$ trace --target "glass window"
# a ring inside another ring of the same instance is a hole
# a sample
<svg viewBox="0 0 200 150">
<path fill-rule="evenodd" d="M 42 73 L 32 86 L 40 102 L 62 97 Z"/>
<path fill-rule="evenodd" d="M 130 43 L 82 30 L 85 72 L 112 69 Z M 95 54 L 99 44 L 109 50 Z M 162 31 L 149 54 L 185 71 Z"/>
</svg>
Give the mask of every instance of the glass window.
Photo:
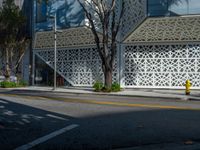
<svg viewBox="0 0 200 150">
<path fill-rule="evenodd" d="M 37 2 L 36 9 L 36 22 L 45 22 L 47 18 L 46 19 L 47 8 L 46 1 L 44 0 L 40 1 L 42 2 Z"/>
<path fill-rule="evenodd" d="M 172 16 L 183 15 L 196 14 L 200 14 L 200 1 L 198 0 L 148 0 L 148 15 L 151 16 Z"/>
<path fill-rule="evenodd" d="M 168 15 L 168 4 L 167 0 L 149 0 L 148 3 L 148 16 L 163 16 Z"/>
<path fill-rule="evenodd" d="M 175 15 L 181 15 L 188 14 L 189 10 L 188 0 L 171 0 L 171 2 L 169 2 L 169 7 L 170 15 L 174 16 Z"/>
<path fill-rule="evenodd" d="M 189 14 L 200 14 L 200 1 L 198 0 L 188 0 L 189 2 Z"/>
<path fill-rule="evenodd" d="M 48 17 L 46 16 L 54 16 L 56 12 L 57 18 L 57 28 L 59 29 L 63 29 L 73 27 L 82 26 L 84 22 L 85 18 L 84 12 L 78 2 L 79 1 L 71 0 L 49 0 L 48 2 L 44 2 L 47 0 L 42 0 L 42 3 L 37 3 L 36 8 L 36 25 L 35 29 L 36 31 L 51 30 L 54 23 L 53 19 L 51 19 Z"/>
</svg>

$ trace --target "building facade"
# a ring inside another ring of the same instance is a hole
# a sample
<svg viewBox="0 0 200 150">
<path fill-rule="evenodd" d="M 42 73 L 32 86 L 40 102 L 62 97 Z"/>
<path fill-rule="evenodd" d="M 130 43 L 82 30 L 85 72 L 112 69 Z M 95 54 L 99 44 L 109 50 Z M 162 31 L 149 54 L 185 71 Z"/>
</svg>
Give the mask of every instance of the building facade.
<svg viewBox="0 0 200 150">
<path fill-rule="evenodd" d="M 191 80 L 193 88 L 200 88 L 200 3 L 196 0 L 125 0 L 125 10 L 119 35 L 118 51 L 113 74 L 113 81 L 120 83 L 122 87 L 129 88 L 183 88 L 184 84 L 187 79 Z M 52 30 L 53 22 L 48 16 L 56 13 L 57 17 L 57 27 L 63 32 L 57 34 L 57 74 L 59 85 L 66 86 L 92 86 L 95 81 L 99 80 L 103 81 L 103 74 L 101 68 L 101 61 L 96 50 L 93 34 L 87 26 L 87 20 L 82 10 L 77 1 L 71 0 L 48 0 L 50 2 L 34 3 L 34 23 L 33 58 L 33 84 L 44 85 L 52 85 L 54 62 L 54 34 Z"/>
</svg>

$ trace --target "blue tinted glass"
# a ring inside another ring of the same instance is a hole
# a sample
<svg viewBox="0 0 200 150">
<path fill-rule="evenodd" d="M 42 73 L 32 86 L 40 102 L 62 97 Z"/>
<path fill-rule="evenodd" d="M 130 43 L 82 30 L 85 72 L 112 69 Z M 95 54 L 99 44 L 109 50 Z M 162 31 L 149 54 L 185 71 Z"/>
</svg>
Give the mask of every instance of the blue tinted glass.
<svg viewBox="0 0 200 150">
<path fill-rule="evenodd" d="M 37 3 L 36 7 L 36 14 L 37 12 L 36 19 L 37 23 L 36 26 L 36 30 L 42 31 L 43 30 L 52 30 L 53 22 L 53 20 L 48 17 L 56 14 L 57 18 L 57 28 L 66 28 L 73 27 L 82 26 L 85 18 L 84 13 L 81 7 L 78 2 L 79 1 L 73 0 L 48 0 L 48 4 L 44 3 Z M 45 1 L 47 0 L 42 0 Z"/>
<path fill-rule="evenodd" d="M 184 15 L 193 14 L 200 14 L 200 0 L 148 0 L 148 15 L 151 16 L 170 16 Z"/>
<path fill-rule="evenodd" d="M 200 14 L 200 0 L 189 0 L 189 14 Z"/>
<path fill-rule="evenodd" d="M 169 6 L 169 10 L 171 15 L 181 15 L 188 14 L 189 6 L 188 8 L 189 4 L 188 6 L 188 0 L 171 0 L 171 2 Z"/>
<path fill-rule="evenodd" d="M 148 3 L 148 15 L 151 16 L 163 16 L 168 15 L 168 5 L 167 0 L 149 0 Z"/>
<path fill-rule="evenodd" d="M 37 6 L 36 10 L 37 8 L 37 13 L 36 18 L 37 16 L 36 21 L 38 22 L 42 22 L 46 21 L 47 6 L 45 0 L 42 0 L 41 3 L 37 2 Z"/>
</svg>

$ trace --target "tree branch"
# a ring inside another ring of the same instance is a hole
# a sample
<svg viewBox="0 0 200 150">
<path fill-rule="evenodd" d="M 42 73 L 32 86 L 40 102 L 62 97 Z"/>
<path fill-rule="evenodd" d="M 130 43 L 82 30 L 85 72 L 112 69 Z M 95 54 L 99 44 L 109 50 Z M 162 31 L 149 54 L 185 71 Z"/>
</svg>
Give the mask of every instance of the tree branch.
<svg viewBox="0 0 200 150">
<path fill-rule="evenodd" d="M 104 58 L 101 48 L 100 43 L 100 39 L 97 32 L 93 21 L 92 16 L 86 9 L 83 3 L 78 0 L 79 3 L 83 9 L 86 15 L 86 16 L 88 19 L 90 23 L 92 32 L 95 38 L 96 46 L 97 44 L 97 49 L 102 60 L 103 62 Z"/>
</svg>

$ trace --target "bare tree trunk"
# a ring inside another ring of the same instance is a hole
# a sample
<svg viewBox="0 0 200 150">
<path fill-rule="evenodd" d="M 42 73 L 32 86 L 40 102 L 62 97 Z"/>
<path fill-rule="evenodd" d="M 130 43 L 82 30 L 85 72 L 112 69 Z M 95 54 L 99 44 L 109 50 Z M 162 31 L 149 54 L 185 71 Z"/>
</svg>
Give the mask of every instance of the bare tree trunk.
<svg viewBox="0 0 200 150">
<path fill-rule="evenodd" d="M 5 73 L 5 77 L 6 81 L 10 81 L 10 73 L 11 75 L 9 64 L 9 49 L 8 48 L 4 49 L 6 50 L 6 60 Z"/>
<path fill-rule="evenodd" d="M 104 75 L 105 83 L 105 87 L 107 90 L 111 90 L 112 82 L 112 70 L 105 70 Z"/>
<path fill-rule="evenodd" d="M 108 62 L 110 61 L 104 61 L 106 62 L 102 63 L 103 72 L 104 76 L 104 88 L 109 91 L 110 89 L 111 91 L 112 81 L 112 72 L 113 74 L 112 66 L 109 65 L 112 65 Z"/>
<path fill-rule="evenodd" d="M 121 12 L 119 17 L 116 17 L 116 13 L 118 13 L 116 6 L 117 0 L 111 0 L 111 3 L 107 3 L 107 0 L 89 0 L 91 1 L 85 0 L 78 0 L 78 1 L 86 15 L 86 16 L 89 21 L 92 33 L 94 34 L 95 40 L 97 47 L 98 52 L 102 62 L 102 68 L 104 75 L 104 86 L 106 90 L 106 91 L 110 91 L 112 86 L 112 77 L 114 62 L 117 50 L 117 35 L 119 31 L 122 20 L 122 19 L 124 12 L 124 0 L 122 0 Z M 99 19 L 101 25 L 102 31 L 102 39 L 101 36 L 100 38 L 98 32 L 99 26 L 100 25 L 96 26 L 96 19 Z M 109 36 L 110 38 L 109 33 L 111 33 L 111 42 Z M 103 47 L 101 48 L 100 43 Z"/>
<path fill-rule="evenodd" d="M 20 56 L 16 62 L 16 63 L 13 69 L 15 70 L 15 74 L 18 74 L 19 70 L 19 67 L 22 60 L 24 56 L 24 52 L 25 53 L 24 51 Z"/>
</svg>

